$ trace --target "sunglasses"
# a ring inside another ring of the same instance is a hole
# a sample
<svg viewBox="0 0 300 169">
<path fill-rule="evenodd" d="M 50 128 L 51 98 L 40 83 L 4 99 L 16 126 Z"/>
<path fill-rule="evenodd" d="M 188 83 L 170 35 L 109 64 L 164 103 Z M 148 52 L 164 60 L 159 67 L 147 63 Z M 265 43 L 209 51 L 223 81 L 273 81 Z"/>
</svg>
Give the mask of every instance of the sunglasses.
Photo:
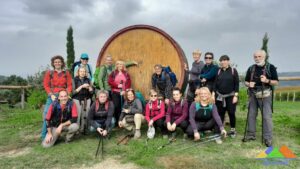
<svg viewBox="0 0 300 169">
<path fill-rule="evenodd" d="M 90 59 L 85 58 L 81 59 L 84 60 L 88 61 Z"/>
<path fill-rule="evenodd" d="M 149 95 L 152 97 L 157 97 L 157 95 Z"/>
<path fill-rule="evenodd" d="M 205 59 L 214 59 L 211 57 L 205 57 Z"/>
<path fill-rule="evenodd" d="M 126 88 L 126 92 L 130 91 L 134 91 L 133 90 L 132 88 L 128 88 L 127 90 Z"/>
</svg>

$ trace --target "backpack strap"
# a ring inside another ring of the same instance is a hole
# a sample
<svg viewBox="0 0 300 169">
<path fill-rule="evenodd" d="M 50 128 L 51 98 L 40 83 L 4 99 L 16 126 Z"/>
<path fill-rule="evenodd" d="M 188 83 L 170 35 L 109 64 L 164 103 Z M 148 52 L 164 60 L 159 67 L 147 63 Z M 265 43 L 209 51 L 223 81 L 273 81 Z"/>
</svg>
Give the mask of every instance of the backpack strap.
<svg viewBox="0 0 300 169">
<path fill-rule="evenodd" d="M 255 70 L 255 65 L 252 65 L 250 69 L 251 73 L 250 80 L 250 82 L 253 81 Z"/>
</svg>

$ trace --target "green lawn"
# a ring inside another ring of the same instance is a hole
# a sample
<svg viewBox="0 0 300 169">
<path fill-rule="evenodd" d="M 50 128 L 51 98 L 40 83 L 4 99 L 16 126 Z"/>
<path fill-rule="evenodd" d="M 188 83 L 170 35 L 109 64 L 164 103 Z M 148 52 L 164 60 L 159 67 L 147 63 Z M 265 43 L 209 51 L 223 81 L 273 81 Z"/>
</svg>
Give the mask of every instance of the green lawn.
<svg viewBox="0 0 300 169">
<path fill-rule="evenodd" d="M 105 140 L 105 154 L 104 159 L 109 158 L 117 159 L 124 163 L 133 163 L 142 168 L 181 168 L 179 169 L 193 168 L 266 168 L 261 161 L 254 158 L 261 152 L 267 148 L 261 144 L 260 114 L 257 127 L 257 140 L 249 143 L 241 143 L 243 135 L 246 116 L 246 112 L 237 112 L 237 128 L 238 134 L 236 139 L 226 138 L 222 144 L 218 145 L 214 142 L 205 143 L 180 151 L 176 151 L 177 149 L 193 145 L 194 141 L 188 140 L 184 141 L 181 134 L 177 135 L 177 141 L 159 151 L 157 148 L 168 141 L 161 138 L 160 134 L 146 145 L 145 126 L 143 129 L 143 138 L 139 140 L 132 140 L 126 145 L 116 145 L 117 139 L 126 133 L 125 131 L 114 131 L 110 140 Z M 92 134 L 77 138 L 72 142 L 68 144 L 61 142 L 49 149 L 43 149 L 40 144 L 41 142 L 39 136 L 41 125 L 41 112 L 36 110 L 26 110 L 12 109 L 2 106 L 0 109 L 0 164 L 1 168 L 79 168 L 85 166 L 92 166 L 102 162 L 100 156 L 96 159 L 94 157 L 98 142 L 97 136 Z M 298 158 L 290 161 L 288 166 L 276 165 L 270 167 L 275 168 L 300 168 L 300 116 L 299 103 L 275 102 L 275 111 L 273 115 L 274 129 L 274 133 L 273 146 L 278 148 L 283 145 L 288 146 Z M 228 126 L 225 127 L 229 130 Z"/>
</svg>

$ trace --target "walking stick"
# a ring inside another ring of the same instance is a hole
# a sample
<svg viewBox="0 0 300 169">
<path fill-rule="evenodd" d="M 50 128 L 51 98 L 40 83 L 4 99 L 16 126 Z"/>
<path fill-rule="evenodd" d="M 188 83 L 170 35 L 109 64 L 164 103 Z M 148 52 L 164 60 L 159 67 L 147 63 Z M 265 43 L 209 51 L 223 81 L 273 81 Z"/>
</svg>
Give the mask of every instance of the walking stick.
<svg viewBox="0 0 300 169">
<path fill-rule="evenodd" d="M 263 96 L 264 92 L 263 94 L 264 90 L 264 85 L 262 82 L 262 96 L 261 100 L 262 104 L 261 102 L 261 107 L 262 121 L 262 145 L 264 141 L 263 133 L 264 135 L 263 130 L 264 132 L 264 121 L 263 123 L 264 117 L 264 110 L 263 112 L 264 106 L 264 100 Z"/>
<path fill-rule="evenodd" d="M 103 136 L 100 135 L 100 137 L 97 149 L 95 156 L 95 158 L 98 156 L 100 145 L 102 141 L 102 157 L 103 155 Z"/>
<path fill-rule="evenodd" d="M 199 142 L 197 142 L 190 146 L 181 148 L 180 149 L 176 149 L 176 150 L 172 152 L 175 152 L 182 151 L 190 148 L 195 147 L 204 143 L 213 141 L 217 139 L 221 138 L 221 135 L 212 135 L 214 136 L 210 136 L 206 139 L 204 138 L 199 140 L 201 141 Z"/>
<path fill-rule="evenodd" d="M 242 140 L 242 142 L 246 142 L 247 140 L 246 141 L 246 136 L 248 125 L 249 116 L 250 106 L 250 96 L 251 98 L 250 94 L 250 90 L 246 91 L 248 92 L 249 99 L 248 104 L 248 108 L 246 122 L 244 132 L 244 136 Z"/>
<path fill-rule="evenodd" d="M 87 125 L 87 121 L 86 118 L 87 120 L 86 116 L 87 112 L 86 113 L 87 109 L 86 111 L 87 104 L 87 100 L 88 99 L 84 98 L 83 110 L 82 114 L 83 120 L 81 122 L 83 125 L 83 133 L 85 136 L 86 133 Z"/>
</svg>

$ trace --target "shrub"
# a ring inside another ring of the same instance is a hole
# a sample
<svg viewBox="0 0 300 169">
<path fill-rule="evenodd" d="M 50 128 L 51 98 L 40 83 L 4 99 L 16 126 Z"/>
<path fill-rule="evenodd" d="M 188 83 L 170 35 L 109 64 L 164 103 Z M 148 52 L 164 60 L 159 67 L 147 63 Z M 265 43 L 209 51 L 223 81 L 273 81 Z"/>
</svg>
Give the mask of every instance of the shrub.
<svg viewBox="0 0 300 169">
<path fill-rule="evenodd" d="M 240 111 L 243 111 L 247 109 L 248 97 L 247 92 L 247 88 L 243 87 L 244 88 L 240 88 L 239 93 L 239 100 L 238 104 L 240 108 Z"/>
<path fill-rule="evenodd" d="M 47 95 L 45 91 L 40 89 L 34 88 L 29 91 L 29 98 L 28 96 L 27 101 L 29 105 L 30 106 L 35 109 L 37 109 L 41 107 L 46 101 L 47 97 Z"/>
</svg>

